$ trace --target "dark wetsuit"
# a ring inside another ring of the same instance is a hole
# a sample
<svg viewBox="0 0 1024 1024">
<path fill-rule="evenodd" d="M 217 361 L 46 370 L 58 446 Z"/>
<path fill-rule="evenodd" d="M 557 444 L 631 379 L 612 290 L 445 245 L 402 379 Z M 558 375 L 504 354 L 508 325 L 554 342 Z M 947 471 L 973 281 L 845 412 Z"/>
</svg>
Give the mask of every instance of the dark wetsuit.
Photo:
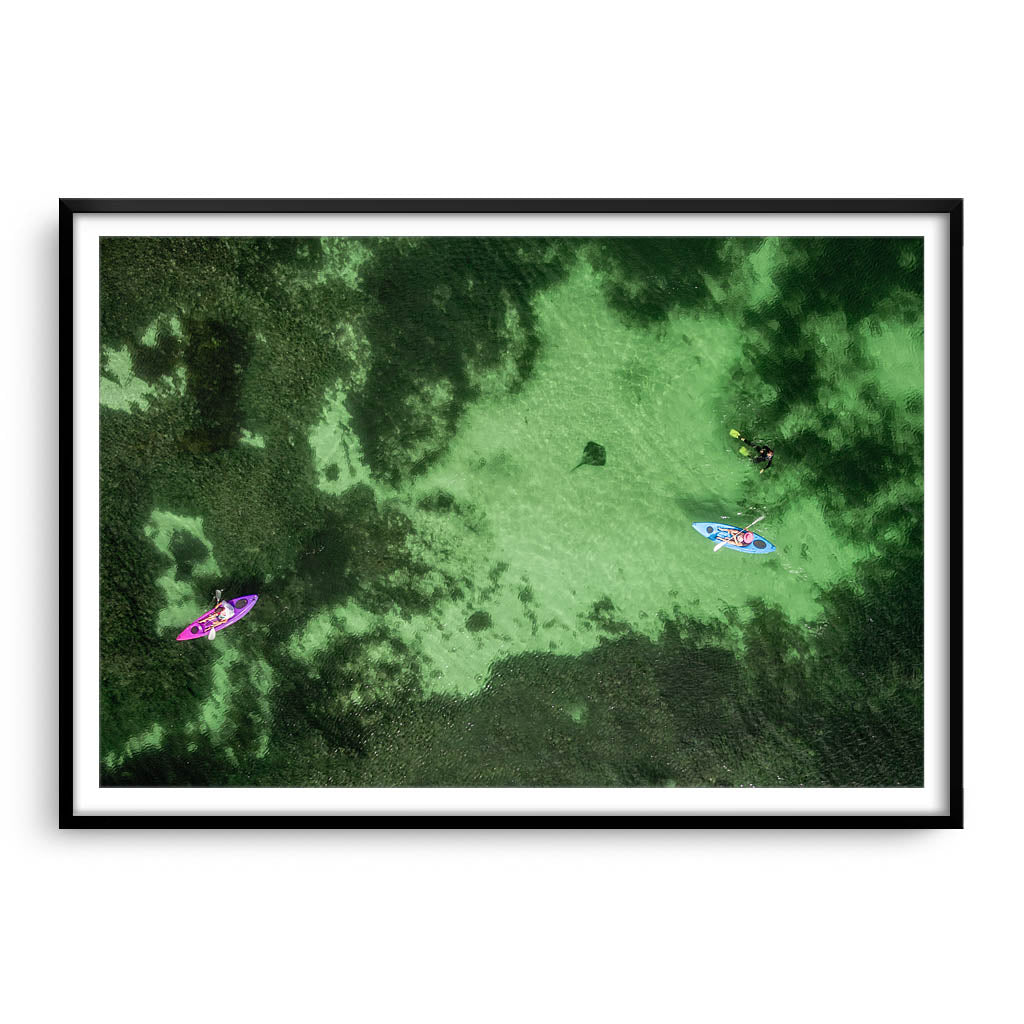
<svg viewBox="0 0 1024 1024">
<path fill-rule="evenodd" d="M 761 445 L 755 446 L 756 455 L 752 456 L 752 460 L 756 463 L 766 462 L 764 469 L 770 468 L 772 464 L 772 460 L 774 453 L 772 449 L 767 446 Z"/>
</svg>

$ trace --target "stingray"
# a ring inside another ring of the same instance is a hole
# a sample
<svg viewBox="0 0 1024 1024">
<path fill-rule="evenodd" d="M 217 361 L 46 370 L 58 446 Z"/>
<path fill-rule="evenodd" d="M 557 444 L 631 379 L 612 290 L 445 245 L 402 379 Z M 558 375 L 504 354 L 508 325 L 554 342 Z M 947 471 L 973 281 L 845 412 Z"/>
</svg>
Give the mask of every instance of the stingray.
<svg viewBox="0 0 1024 1024">
<path fill-rule="evenodd" d="M 582 460 L 572 470 L 584 465 L 604 466 L 606 461 L 605 447 L 593 441 L 587 443 L 584 449 Z"/>
</svg>

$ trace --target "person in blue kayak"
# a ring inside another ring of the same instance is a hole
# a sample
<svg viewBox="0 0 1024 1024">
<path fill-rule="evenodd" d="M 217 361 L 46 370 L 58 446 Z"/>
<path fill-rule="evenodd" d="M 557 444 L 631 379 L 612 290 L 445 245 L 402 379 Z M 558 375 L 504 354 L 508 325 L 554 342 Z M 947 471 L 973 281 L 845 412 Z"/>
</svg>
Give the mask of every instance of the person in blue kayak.
<svg viewBox="0 0 1024 1024">
<path fill-rule="evenodd" d="M 734 429 L 729 431 L 732 437 L 739 439 L 743 444 L 739 450 L 741 455 L 751 458 L 754 463 L 765 463 L 759 472 L 763 474 L 765 470 L 771 468 L 774 451 L 769 446 L 761 444 L 754 444 L 743 437 Z M 745 446 L 752 445 L 753 452 Z"/>
</svg>

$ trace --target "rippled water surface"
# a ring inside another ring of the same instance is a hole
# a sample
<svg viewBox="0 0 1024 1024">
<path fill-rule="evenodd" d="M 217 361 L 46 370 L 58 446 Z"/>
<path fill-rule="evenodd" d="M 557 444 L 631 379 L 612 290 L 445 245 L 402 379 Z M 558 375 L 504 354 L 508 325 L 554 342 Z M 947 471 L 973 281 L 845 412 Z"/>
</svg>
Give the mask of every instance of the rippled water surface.
<svg viewBox="0 0 1024 1024">
<path fill-rule="evenodd" d="M 922 784 L 922 555 L 923 395 L 922 246 L 919 239 L 521 239 L 198 239 L 112 238 L 101 241 L 101 777 L 104 785 L 243 786 L 918 786 Z M 214 592 L 261 595 L 251 614 L 210 641 L 175 642 L 178 632 L 212 605 Z M 742 526 L 762 516 L 755 529 L 778 547 L 768 556 L 718 550 L 689 525 L 701 519 Z M 775 449 L 768 472 L 741 455 L 730 428 Z M 578 465 L 588 441 L 604 447 L 605 465 Z"/>
</svg>

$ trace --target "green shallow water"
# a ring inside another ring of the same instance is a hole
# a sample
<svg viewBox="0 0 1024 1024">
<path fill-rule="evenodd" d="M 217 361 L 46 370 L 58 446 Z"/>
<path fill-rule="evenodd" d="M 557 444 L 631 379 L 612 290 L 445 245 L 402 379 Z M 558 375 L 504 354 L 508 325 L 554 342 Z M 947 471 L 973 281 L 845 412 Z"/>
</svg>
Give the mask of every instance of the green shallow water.
<svg viewBox="0 0 1024 1024">
<path fill-rule="evenodd" d="M 920 239 L 491 239 L 104 239 L 101 248 L 101 781 L 107 785 L 846 785 L 922 784 L 922 567 L 923 363 Z M 262 595 L 256 612 L 211 643 L 175 644 L 176 631 L 209 606 L 213 589 Z M 744 524 L 764 515 L 758 528 L 779 550 L 764 557 L 717 551 L 689 526 L 696 519 Z M 764 475 L 738 453 L 731 426 L 774 446 L 776 464 Z M 575 467 L 588 440 L 605 446 L 606 465 Z"/>
</svg>

